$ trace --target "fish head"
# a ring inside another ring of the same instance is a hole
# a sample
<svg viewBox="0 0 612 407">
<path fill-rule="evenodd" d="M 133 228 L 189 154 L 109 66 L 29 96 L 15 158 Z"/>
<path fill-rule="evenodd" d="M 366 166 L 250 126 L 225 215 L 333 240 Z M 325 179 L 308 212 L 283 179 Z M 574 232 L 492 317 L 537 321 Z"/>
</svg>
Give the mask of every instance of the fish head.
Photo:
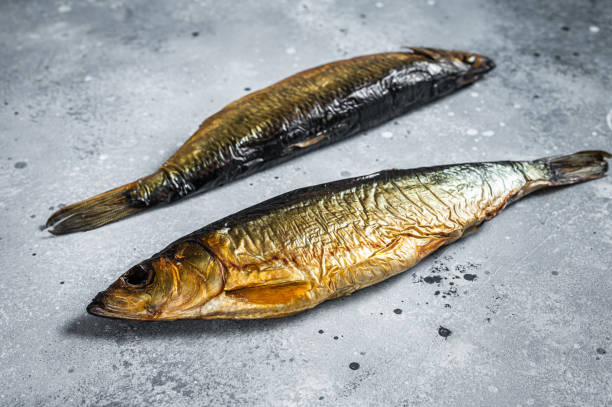
<svg viewBox="0 0 612 407">
<path fill-rule="evenodd" d="M 478 80 L 485 74 L 495 68 L 495 64 L 492 59 L 482 55 L 474 53 L 456 50 L 447 50 L 428 48 L 410 48 L 411 52 L 425 57 L 431 61 L 437 63 L 430 65 L 430 73 L 435 78 L 448 79 L 453 77 L 458 86 L 464 86 L 472 83 Z"/>
<path fill-rule="evenodd" d="M 223 291 L 225 277 L 223 264 L 205 247 L 194 241 L 183 241 L 165 250 L 158 255 L 138 264 L 127 271 L 108 288 L 97 295 L 86 309 L 92 315 L 114 318 L 144 320 L 165 320 L 197 318 L 200 312 L 200 308 Z"/>
</svg>

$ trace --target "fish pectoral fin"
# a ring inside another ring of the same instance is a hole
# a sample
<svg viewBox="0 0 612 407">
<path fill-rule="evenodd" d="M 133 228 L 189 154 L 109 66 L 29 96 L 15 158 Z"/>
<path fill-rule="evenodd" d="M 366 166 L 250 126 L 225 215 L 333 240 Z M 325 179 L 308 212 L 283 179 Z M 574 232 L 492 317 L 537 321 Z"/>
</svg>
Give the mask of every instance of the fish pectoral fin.
<svg viewBox="0 0 612 407">
<path fill-rule="evenodd" d="M 269 285 L 264 285 L 237 289 L 225 291 L 226 295 L 240 301 L 247 302 L 254 304 L 267 304 L 271 305 L 288 304 L 302 299 L 307 292 L 311 290 L 311 284 L 306 282 L 292 282 L 283 284 Z"/>
<path fill-rule="evenodd" d="M 313 138 L 300 142 L 292 144 L 288 146 L 288 149 L 291 150 L 298 148 L 305 148 L 320 142 L 324 140 L 327 136 L 326 134 L 321 134 Z"/>
</svg>

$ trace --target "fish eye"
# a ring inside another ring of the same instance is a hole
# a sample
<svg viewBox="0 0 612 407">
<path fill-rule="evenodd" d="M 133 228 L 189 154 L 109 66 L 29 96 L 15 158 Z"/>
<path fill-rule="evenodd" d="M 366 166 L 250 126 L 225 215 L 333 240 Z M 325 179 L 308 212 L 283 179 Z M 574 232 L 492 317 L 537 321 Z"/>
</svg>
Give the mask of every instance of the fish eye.
<svg viewBox="0 0 612 407">
<path fill-rule="evenodd" d="M 146 286 L 152 281 L 153 277 L 153 268 L 140 264 L 131 268 L 126 274 L 123 279 L 124 282 L 127 286 L 135 288 L 141 288 Z"/>
<path fill-rule="evenodd" d="M 476 61 L 476 56 L 472 55 L 468 55 L 470 56 L 465 57 L 464 61 L 468 63 L 469 64 L 474 64 Z"/>
</svg>

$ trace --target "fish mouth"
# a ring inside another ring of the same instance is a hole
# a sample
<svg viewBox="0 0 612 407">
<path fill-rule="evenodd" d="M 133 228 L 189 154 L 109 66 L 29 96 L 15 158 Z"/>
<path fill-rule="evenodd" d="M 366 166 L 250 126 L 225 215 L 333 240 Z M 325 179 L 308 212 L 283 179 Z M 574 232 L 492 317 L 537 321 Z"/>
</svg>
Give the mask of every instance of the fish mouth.
<svg viewBox="0 0 612 407">
<path fill-rule="evenodd" d="M 139 313 L 137 312 L 133 313 L 122 310 L 115 307 L 106 300 L 106 292 L 99 292 L 86 308 L 86 311 L 91 315 L 106 318 L 128 320 L 145 320 L 152 319 L 145 313 Z"/>
<path fill-rule="evenodd" d="M 496 66 L 495 62 L 492 59 L 482 55 L 473 54 L 468 58 L 474 58 L 474 61 L 466 72 L 458 78 L 459 85 L 467 85 L 472 83 L 478 80 L 483 76 L 495 68 Z"/>
<path fill-rule="evenodd" d="M 103 292 L 99 292 L 96 296 L 87 307 L 86 309 L 88 313 L 95 316 L 112 318 L 112 317 L 108 312 L 102 299 L 104 294 Z"/>
</svg>

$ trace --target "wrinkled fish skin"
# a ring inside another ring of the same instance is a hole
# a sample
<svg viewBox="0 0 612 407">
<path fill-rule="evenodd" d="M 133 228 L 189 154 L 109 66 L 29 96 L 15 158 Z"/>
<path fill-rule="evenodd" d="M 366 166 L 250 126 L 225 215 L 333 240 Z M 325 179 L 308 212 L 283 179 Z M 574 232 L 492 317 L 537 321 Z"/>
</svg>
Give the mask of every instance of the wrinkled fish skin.
<svg viewBox="0 0 612 407">
<path fill-rule="evenodd" d="M 521 162 L 500 162 L 465 164 L 409 170 L 390 170 L 371 175 L 296 190 L 244 210 L 207 226 L 175 242 L 156 255 L 129 270 L 104 292 L 100 293 L 88 307 L 90 313 L 102 316 L 132 319 L 151 320 L 232 318 L 237 319 L 279 317 L 293 314 L 311 308 L 324 301 L 343 296 L 407 270 L 440 246 L 451 243 L 501 211 L 508 203 L 542 187 L 568 184 L 601 177 L 607 169 L 605 152 L 583 152 L 572 155 Z"/>
<path fill-rule="evenodd" d="M 204 121 L 196 132 L 158 171 L 135 182 L 67 207 L 53 214 L 47 223 L 52 233 L 59 234 L 91 229 L 159 204 L 176 200 L 197 191 L 204 191 L 328 144 L 338 141 L 379 124 L 475 81 L 494 67 L 493 62 L 484 56 L 457 51 L 415 48 L 405 52 L 394 52 L 370 55 L 334 62 L 301 72 L 266 88 L 248 95 L 230 104 Z"/>
<path fill-rule="evenodd" d="M 355 58 L 328 64 L 302 72 L 261 91 L 255 92 L 231 104 L 205 121 L 197 132 L 162 166 L 168 187 L 135 192 L 134 199 L 148 205 L 159 200 L 173 200 L 202 188 L 208 189 L 297 155 L 342 139 L 379 124 L 404 113 L 410 109 L 445 95 L 474 80 L 492 67 L 492 63 L 483 57 L 460 53 L 459 57 L 438 50 L 417 50 L 410 52 L 388 53 Z M 471 56 L 474 62 L 470 65 L 466 60 Z"/>
</svg>

